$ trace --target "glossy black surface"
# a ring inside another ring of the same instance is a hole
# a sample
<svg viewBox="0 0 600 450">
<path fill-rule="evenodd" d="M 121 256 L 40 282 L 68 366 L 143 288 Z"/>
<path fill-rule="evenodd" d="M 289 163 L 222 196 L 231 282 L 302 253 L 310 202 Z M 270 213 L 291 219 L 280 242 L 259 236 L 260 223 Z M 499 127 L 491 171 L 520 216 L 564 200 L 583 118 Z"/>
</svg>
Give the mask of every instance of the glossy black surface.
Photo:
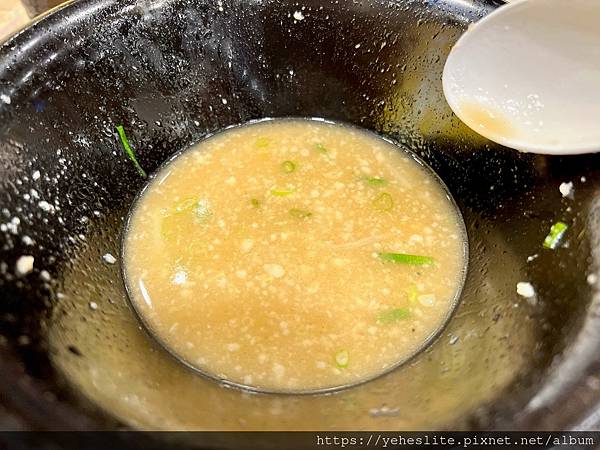
<svg viewBox="0 0 600 450">
<path fill-rule="evenodd" d="M 151 172 L 176 151 L 225 126 L 263 117 L 314 116 L 348 122 L 385 134 L 415 150 L 438 172 L 456 198 L 467 223 L 471 252 L 469 273 L 462 303 L 447 332 L 422 357 L 431 379 L 417 384 L 410 405 L 396 404 L 393 377 L 380 386 L 391 405 L 400 409 L 429 408 L 431 416 L 442 413 L 431 406 L 433 398 L 448 395 L 445 428 L 562 428 L 570 426 L 596 426 L 592 415 L 599 399 L 598 358 L 598 296 L 586 277 L 597 271 L 599 214 L 594 206 L 600 183 L 599 156 L 547 157 L 515 153 L 478 137 L 454 117 L 443 99 L 440 76 L 446 55 L 464 28 L 499 5 L 491 1 L 384 1 L 344 2 L 226 1 L 219 3 L 198 0 L 118 1 L 82 0 L 53 13 L 9 41 L 0 50 L 0 94 L 11 102 L 0 101 L 0 339 L 0 400 L 27 428 L 111 428 L 120 423 L 80 393 L 52 362 L 61 350 L 89 364 L 74 333 L 61 349 L 48 345 L 47 330 L 70 309 L 56 307 L 76 300 L 60 298 L 67 274 L 84 279 L 81 301 L 103 283 L 120 283 L 118 269 L 108 271 L 99 254 L 73 264 L 89 248 L 118 253 L 118 238 L 128 206 L 144 183 L 123 152 L 114 128 L 122 123 L 143 167 Z M 550 225 L 559 219 L 570 225 L 564 246 L 553 252 L 540 248 Z M 354 412 L 322 417 L 319 423 L 326 429 L 352 425 Z M 14 276 L 14 266 L 20 255 L 35 255 L 34 272 L 24 277 Z M 516 296 L 517 281 L 531 281 L 539 293 L 535 303 Z M 574 199 L 562 198 L 558 188 L 562 181 L 574 182 Z M 453 418 L 450 411 L 468 397 L 477 401 Z M 403 427 L 387 418 L 370 426 Z M 51 202 L 55 211 L 47 211 L 38 202 Z M 301 10 L 305 19 L 294 21 L 293 12 Z M 265 419 L 265 427 L 283 426 Z M 89 317 L 73 310 L 85 324 Z M 365 415 L 372 405 L 362 405 Z M 540 255 L 528 263 L 527 256 Z"/>
</svg>

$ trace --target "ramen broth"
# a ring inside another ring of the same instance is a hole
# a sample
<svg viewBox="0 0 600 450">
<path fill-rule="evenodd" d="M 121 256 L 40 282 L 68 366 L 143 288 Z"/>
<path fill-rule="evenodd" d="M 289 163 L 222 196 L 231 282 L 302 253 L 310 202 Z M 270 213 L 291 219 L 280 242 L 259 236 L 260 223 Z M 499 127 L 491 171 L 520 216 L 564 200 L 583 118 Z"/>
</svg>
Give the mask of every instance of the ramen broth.
<svg viewBox="0 0 600 450">
<path fill-rule="evenodd" d="M 213 377 L 246 387 L 268 391 L 313 391 L 351 385 L 384 373 L 419 351 L 442 326 L 454 306 L 464 280 L 466 245 L 463 221 L 440 181 L 412 156 L 373 134 L 351 127 L 314 120 L 282 119 L 259 122 L 226 130 L 176 156 L 156 174 L 140 196 L 130 216 L 124 243 L 124 270 L 131 301 L 148 328 L 173 353 L 188 364 Z"/>
</svg>

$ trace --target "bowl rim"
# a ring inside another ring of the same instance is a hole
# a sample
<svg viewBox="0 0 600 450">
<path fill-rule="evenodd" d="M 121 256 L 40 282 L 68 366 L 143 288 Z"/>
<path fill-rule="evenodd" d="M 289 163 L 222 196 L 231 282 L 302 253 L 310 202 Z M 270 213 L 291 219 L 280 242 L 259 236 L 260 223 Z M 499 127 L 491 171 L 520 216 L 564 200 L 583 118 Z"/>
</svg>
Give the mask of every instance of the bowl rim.
<svg viewBox="0 0 600 450">
<path fill-rule="evenodd" d="M 586 327 L 582 327 L 566 349 L 556 357 L 561 359 L 550 369 L 559 376 L 560 369 L 579 361 L 577 374 L 571 373 L 559 392 L 546 403 L 538 406 L 531 405 L 521 411 L 513 408 L 514 420 L 509 424 L 491 423 L 489 429 L 506 430 L 507 425 L 517 430 L 547 429 L 592 430 L 600 428 L 600 417 L 598 413 L 600 402 L 600 390 L 587 383 L 588 376 L 600 374 L 600 337 L 600 333 L 590 334 L 590 328 L 600 330 L 600 291 L 598 285 L 589 306 Z M 123 427 L 123 423 L 108 414 L 103 409 L 86 398 L 77 403 L 48 399 L 44 394 L 50 391 L 50 385 L 46 380 L 24 376 L 24 371 L 14 352 L 0 345 L 0 374 L 14 379 L 25 378 L 24 383 L 14 384 L 0 383 L 0 404 L 15 408 L 8 411 L 16 413 L 25 427 L 40 430 L 90 430 Z M 88 16 L 103 13 L 110 17 L 135 4 L 135 0 L 70 0 L 35 18 L 21 30 L 8 37 L 0 46 L 0 61 L 20 61 L 28 45 L 39 33 L 63 26 L 65 21 L 75 22 Z M 565 407 L 567 399 L 573 396 L 589 399 L 589 408 L 584 411 Z M 483 4 L 492 9 L 503 4 L 503 0 L 472 0 L 473 3 Z M 600 262 L 600 244 L 595 259 L 597 273 Z M 470 20 L 466 19 L 456 26 L 466 28 Z M 0 66 L 0 77 L 9 68 Z M 600 216 L 600 203 L 594 208 Z M 592 355 L 589 359 L 581 360 L 582 356 Z"/>
</svg>

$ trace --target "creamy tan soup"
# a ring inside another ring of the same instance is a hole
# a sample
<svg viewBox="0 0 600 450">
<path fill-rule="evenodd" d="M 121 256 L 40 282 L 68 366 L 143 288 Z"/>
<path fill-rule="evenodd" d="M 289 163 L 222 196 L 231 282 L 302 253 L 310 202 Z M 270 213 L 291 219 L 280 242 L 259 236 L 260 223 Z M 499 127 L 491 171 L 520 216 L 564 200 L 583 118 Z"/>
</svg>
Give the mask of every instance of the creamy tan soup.
<svg viewBox="0 0 600 450">
<path fill-rule="evenodd" d="M 312 391 L 348 385 L 372 378 L 396 366 L 422 348 L 446 320 L 455 303 L 464 278 L 466 245 L 463 223 L 452 201 L 436 178 L 408 154 L 372 134 L 354 128 L 314 120 L 280 119 L 246 125 L 221 132 L 176 157 L 156 174 L 139 199 L 131 215 L 124 243 L 124 269 L 131 300 L 142 319 L 163 344 L 188 364 L 218 379 L 265 391 Z"/>
</svg>

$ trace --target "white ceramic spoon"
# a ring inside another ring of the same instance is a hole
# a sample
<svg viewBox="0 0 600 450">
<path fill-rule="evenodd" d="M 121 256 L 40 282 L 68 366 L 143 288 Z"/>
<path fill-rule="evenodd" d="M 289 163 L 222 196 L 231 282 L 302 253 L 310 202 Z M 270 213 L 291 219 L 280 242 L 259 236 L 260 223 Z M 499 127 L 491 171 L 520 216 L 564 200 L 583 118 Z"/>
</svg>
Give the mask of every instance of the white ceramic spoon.
<svg viewBox="0 0 600 450">
<path fill-rule="evenodd" d="M 501 7 L 475 24 L 457 41 L 446 62 L 443 75 L 443 88 L 448 103 L 457 116 L 471 128 L 492 141 L 518 150 L 546 154 L 574 154 L 600 151 L 600 0 L 521 0 Z"/>
</svg>

